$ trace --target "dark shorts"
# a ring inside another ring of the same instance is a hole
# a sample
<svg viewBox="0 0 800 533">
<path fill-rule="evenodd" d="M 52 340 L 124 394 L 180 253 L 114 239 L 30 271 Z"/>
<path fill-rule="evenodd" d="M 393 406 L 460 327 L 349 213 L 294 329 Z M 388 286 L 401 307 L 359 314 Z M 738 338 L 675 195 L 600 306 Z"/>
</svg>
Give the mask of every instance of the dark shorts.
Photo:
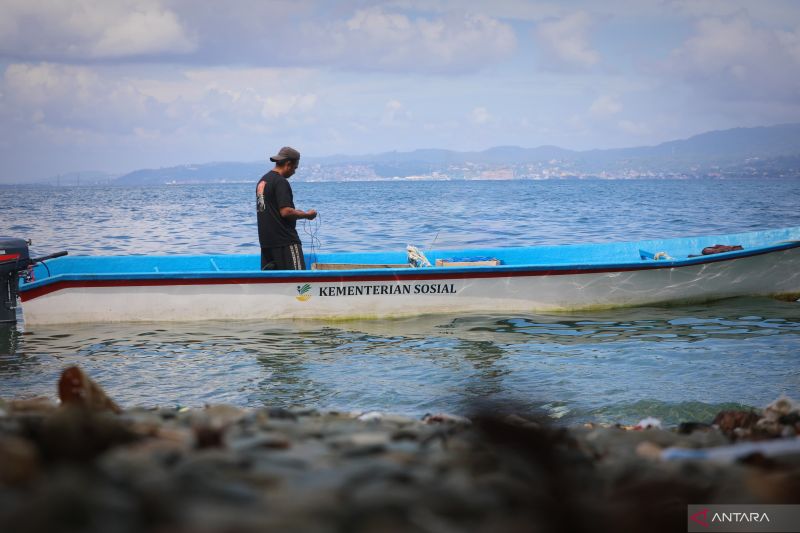
<svg viewBox="0 0 800 533">
<path fill-rule="evenodd" d="M 306 268 L 301 244 L 291 244 L 291 245 L 280 247 L 261 248 L 261 270 L 304 270 Z"/>
</svg>

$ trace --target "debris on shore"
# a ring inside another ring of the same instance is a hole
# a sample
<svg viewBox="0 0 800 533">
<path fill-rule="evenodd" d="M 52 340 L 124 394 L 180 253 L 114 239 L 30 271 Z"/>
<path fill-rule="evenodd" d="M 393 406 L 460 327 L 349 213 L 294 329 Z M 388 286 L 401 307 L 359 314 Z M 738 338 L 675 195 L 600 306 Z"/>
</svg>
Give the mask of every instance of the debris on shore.
<svg viewBox="0 0 800 533">
<path fill-rule="evenodd" d="M 783 396 L 760 412 L 721 412 L 712 423 L 687 422 L 676 428 L 663 428 L 651 419 L 632 427 L 591 425 L 567 428 L 551 426 L 545 419 L 518 412 L 477 412 L 468 418 L 437 413 L 420 419 L 382 413 L 342 413 L 293 408 L 243 409 L 227 405 L 209 405 L 204 408 L 120 408 L 78 367 L 65 370 L 58 385 L 60 404 L 45 399 L 0 400 L 0 532 L 230 532 L 269 531 L 352 532 L 645 531 L 685 531 L 688 503 L 800 503 L 800 406 Z"/>
</svg>

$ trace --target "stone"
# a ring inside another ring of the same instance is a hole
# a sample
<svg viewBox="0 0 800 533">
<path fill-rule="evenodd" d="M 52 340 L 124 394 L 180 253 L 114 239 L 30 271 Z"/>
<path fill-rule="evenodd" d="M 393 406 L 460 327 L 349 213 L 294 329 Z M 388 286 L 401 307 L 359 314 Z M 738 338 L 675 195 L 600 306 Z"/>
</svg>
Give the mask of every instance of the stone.
<svg viewBox="0 0 800 533">
<path fill-rule="evenodd" d="M 28 399 L 21 399 L 11 400 L 6 403 L 6 409 L 10 415 L 23 413 L 30 414 L 48 414 L 53 412 L 58 408 L 57 404 L 47 397 L 35 397 Z"/>
<path fill-rule="evenodd" d="M 195 442 L 195 446 L 197 449 L 218 448 L 224 447 L 224 429 L 210 426 L 194 426 Z"/>
<path fill-rule="evenodd" d="M 725 410 L 718 413 L 711 424 L 718 426 L 720 430 L 727 434 L 732 434 L 735 430 L 740 428 L 748 430 L 755 426 L 760 418 L 758 414 L 752 411 Z"/>
<path fill-rule="evenodd" d="M 712 429 L 712 425 L 710 424 L 699 422 L 681 422 L 678 426 L 677 430 L 679 434 L 684 434 L 688 435 L 696 431 L 709 431 Z"/>
<path fill-rule="evenodd" d="M 225 404 L 216 404 L 206 406 L 201 412 L 204 418 L 203 422 L 210 426 L 218 428 L 227 427 L 240 421 L 245 417 L 246 411 L 238 407 Z"/>
<path fill-rule="evenodd" d="M 778 436 L 781 434 L 783 427 L 776 419 L 770 418 L 762 418 L 755 423 L 755 428 L 757 428 L 760 434 L 764 434 L 770 436 Z M 744 436 L 748 434 L 744 431 L 736 434 L 738 436 Z"/>
<path fill-rule="evenodd" d="M 288 409 L 289 412 L 297 417 L 308 416 L 308 417 L 313 416 L 317 416 L 320 414 L 318 410 L 314 408 L 295 406 Z"/>
<path fill-rule="evenodd" d="M 780 416 L 778 420 L 780 424 L 792 426 L 800 426 L 800 413 L 794 412 Z"/>
<path fill-rule="evenodd" d="M 149 442 L 133 447 L 118 447 L 102 455 L 98 460 L 96 464 L 109 478 L 119 484 L 138 485 L 144 481 L 152 484 L 154 480 L 163 485 L 168 484 L 168 475 L 162 454 L 176 453 L 174 449 L 168 449 Z"/>
<path fill-rule="evenodd" d="M 464 425 L 470 425 L 471 421 L 465 417 L 443 413 L 436 414 L 425 414 L 422 420 L 425 424 L 441 424 Z"/>
<path fill-rule="evenodd" d="M 638 444 L 635 449 L 636 454 L 641 457 L 652 460 L 657 460 L 661 458 L 662 447 L 659 446 L 649 441 L 645 441 Z"/>
<path fill-rule="evenodd" d="M 412 418 L 406 416 L 400 415 L 384 414 L 381 420 L 382 424 L 387 425 L 398 427 L 404 427 L 418 425 L 419 423 L 418 421 Z"/>
<path fill-rule="evenodd" d="M 303 531 L 323 533 L 341 531 L 588 531 L 613 527 L 624 531 L 675 530 L 685 526 L 685 502 L 696 501 L 791 503 L 800 489 L 800 446 L 795 439 L 764 439 L 768 428 L 785 433 L 796 431 L 796 414 L 776 405 L 776 416 L 722 415 L 720 428 L 691 422 L 675 428 L 632 431 L 596 424 L 564 428 L 523 412 L 510 415 L 477 415 L 471 420 L 450 415 L 427 415 L 423 421 L 379 412 L 352 413 L 309 410 L 244 409 L 225 405 L 196 408 L 129 409 L 120 414 L 87 408 L 83 403 L 14 410 L 4 401 L 5 416 L 0 416 L 0 531 L 45 531 L 78 530 L 128 533 L 138 531 L 212 532 L 233 531 Z M 711 461 L 737 435 L 754 448 L 735 461 Z M 678 448 L 688 460 L 657 460 Z"/>
<path fill-rule="evenodd" d="M 115 413 L 121 413 L 121 409 L 105 392 L 99 385 L 92 380 L 77 366 L 72 366 L 63 371 L 58 383 L 58 393 L 62 404 L 76 406 L 97 411 L 109 410 Z"/>
<path fill-rule="evenodd" d="M 87 410 L 82 406 L 73 406 L 67 405 L 46 418 L 37 432 L 36 440 L 46 459 L 61 461 L 88 461 L 112 447 L 134 442 L 140 438 L 129 429 L 117 416 L 107 412 Z"/>
<path fill-rule="evenodd" d="M 258 448 L 263 449 L 288 449 L 292 444 L 291 440 L 284 435 L 277 433 L 258 433 L 258 434 L 246 436 L 241 436 L 237 438 L 231 438 L 226 440 L 228 448 L 234 451 L 246 451 Z"/>
<path fill-rule="evenodd" d="M 63 405 L 72 405 L 95 411 L 111 411 L 118 414 L 123 410 L 106 394 L 104 390 L 80 369 L 76 366 L 70 366 L 61 373 L 61 377 L 58 381 L 58 396 Z"/>
<path fill-rule="evenodd" d="M 778 420 L 783 416 L 789 415 L 793 413 L 800 413 L 800 404 L 796 402 L 787 396 L 783 395 L 771 403 L 764 409 L 764 417 L 773 420 Z"/>
<path fill-rule="evenodd" d="M 349 456 L 373 454 L 386 450 L 389 443 L 389 437 L 386 433 L 366 432 L 341 435 L 338 435 L 328 440 L 329 445 L 333 448 Z"/>
<path fill-rule="evenodd" d="M 287 420 L 296 421 L 299 415 L 296 413 L 284 408 L 274 407 L 264 408 L 258 411 L 258 414 L 264 414 L 268 419 L 283 420 Z"/>
<path fill-rule="evenodd" d="M 582 436 L 581 441 L 585 446 L 590 455 L 603 458 L 612 457 L 616 460 L 626 460 L 627 456 L 634 454 L 637 446 L 643 442 L 648 442 L 661 447 L 676 446 L 681 438 L 679 434 L 666 430 L 652 429 L 645 431 L 629 431 L 619 428 L 609 427 L 590 430 Z M 570 434 L 576 434 L 574 430 Z"/>
<path fill-rule="evenodd" d="M 15 436 L 0 436 L 0 484 L 17 485 L 29 483 L 40 473 L 40 461 L 39 454 L 32 441 Z"/>
</svg>

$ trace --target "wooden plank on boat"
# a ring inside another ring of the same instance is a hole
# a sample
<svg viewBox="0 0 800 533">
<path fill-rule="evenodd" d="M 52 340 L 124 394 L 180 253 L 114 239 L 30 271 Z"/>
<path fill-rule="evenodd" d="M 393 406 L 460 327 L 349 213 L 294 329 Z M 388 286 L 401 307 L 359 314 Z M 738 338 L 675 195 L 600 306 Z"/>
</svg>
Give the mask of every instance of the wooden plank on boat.
<svg viewBox="0 0 800 533">
<path fill-rule="evenodd" d="M 410 265 L 406 263 L 400 264 L 364 264 L 342 263 L 314 263 L 310 266 L 312 270 L 342 270 L 367 269 L 410 268 Z"/>
<path fill-rule="evenodd" d="M 496 259 L 473 261 L 450 261 L 442 259 L 437 259 L 434 266 L 441 267 L 463 267 L 486 266 L 497 266 L 501 264 L 500 260 Z"/>
</svg>

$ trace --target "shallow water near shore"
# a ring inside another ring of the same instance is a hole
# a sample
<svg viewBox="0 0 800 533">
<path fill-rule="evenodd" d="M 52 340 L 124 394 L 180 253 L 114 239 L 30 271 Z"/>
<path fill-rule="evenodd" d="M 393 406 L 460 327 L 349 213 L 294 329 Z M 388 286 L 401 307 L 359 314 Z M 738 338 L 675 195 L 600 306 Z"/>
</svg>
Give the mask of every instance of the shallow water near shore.
<svg viewBox="0 0 800 533">
<path fill-rule="evenodd" d="M 78 364 L 123 405 L 202 405 L 206 403 L 228 403 L 250 407 L 303 405 L 336 410 L 374 410 L 418 416 L 430 411 L 466 414 L 487 402 L 513 404 L 517 408 L 541 412 L 562 423 L 590 421 L 631 423 L 648 414 L 672 423 L 688 420 L 709 420 L 718 410 L 738 405 L 761 407 L 781 393 L 797 396 L 800 389 L 800 305 L 766 299 L 734 299 L 711 305 L 618 310 L 586 315 L 495 315 L 429 316 L 406 319 L 331 323 L 309 321 L 94 325 L 6 330 L 6 355 L 0 357 L 0 389 L 5 397 L 54 395 L 58 373 L 67 365 Z"/>
<path fill-rule="evenodd" d="M 591 421 L 630 423 L 651 415 L 670 423 L 711 419 L 718 410 L 735 405 L 762 407 L 783 393 L 800 399 L 800 303 L 761 298 L 741 298 L 700 305 L 638 308 L 565 315 L 446 315 L 387 320 L 333 322 L 311 321 L 173 323 L 0 327 L 0 397 L 55 396 L 56 377 L 65 366 L 78 363 L 123 406 L 228 403 L 249 407 L 302 405 L 328 410 L 374 410 L 418 416 L 432 411 L 467 414 L 485 402 L 510 402 L 520 409 L 539 410 L 560 423 Z M 300 226 L 305 248 L 324 251 L 401 249 L 408 243 L 424 247 L 499 246 L 591 242 L 726 233 L 800 225 L 800 183 L 791 180 L 667 181 L 354 183 L 297 183 L 294 187 L 298 207 L 319 207 L 323 218 L 317 227 Z M 223 185 L 135 188 L 0 189 L 5 216 L 0 222 L 0 234 L 34 239 L 34 256 L 68 248 L 71 254 L 257 253 L 251 185 Z"/>
</svg>

